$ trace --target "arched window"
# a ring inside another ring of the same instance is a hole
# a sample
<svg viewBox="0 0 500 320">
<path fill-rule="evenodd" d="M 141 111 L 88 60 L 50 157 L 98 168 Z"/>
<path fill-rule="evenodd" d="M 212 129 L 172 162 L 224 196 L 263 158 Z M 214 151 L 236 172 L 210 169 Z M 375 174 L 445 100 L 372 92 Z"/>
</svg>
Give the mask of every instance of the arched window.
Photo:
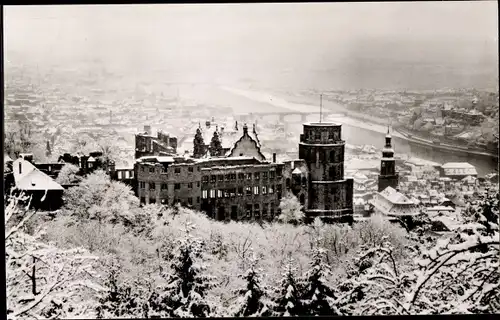
<svg viewBox="0 0 500 320">
<path fill-rule="evenodd" d="M 307 183 L 307 179 L 304 177 L 302 177 L 302 184 L 304 187 Z"/>
<path fill-rule="evenodd" d="M 304 194 L 301 194 L 300 197 L 300 204 L 303 205 L 305 204 L 305 198 Z"/>
<path fill-rule="evenodd" d="M 329 169 L 329 178 L 332 180 L 334 180 L 335 172 L 335 167 L 333 166 L 332 165 Z"/>
</svg>

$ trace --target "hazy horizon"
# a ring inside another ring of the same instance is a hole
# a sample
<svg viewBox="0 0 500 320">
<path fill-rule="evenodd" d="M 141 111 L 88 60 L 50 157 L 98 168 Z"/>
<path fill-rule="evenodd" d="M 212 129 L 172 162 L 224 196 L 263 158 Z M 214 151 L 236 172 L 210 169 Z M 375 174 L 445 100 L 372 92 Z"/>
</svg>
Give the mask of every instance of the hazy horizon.
<svg viewBox="0 0 500 320">
<path fill-rule="evenodd" d="M 190 80 L 237 82 L 244 78 L 268 84 L 295 87 L 370 87 L 387 88 L 498 86 L 498 33 L 497 2 L 447 2 L 382 3 L 204 4 L 49 6 L 4 6 L 4 51 L 6 61 L 24 61 L 29 64 L 71 66 L 96 59 L 112 70 L 127 73 L 146 73 L 158 70 L 173 70 L 182 77 Z"/>
</svg>

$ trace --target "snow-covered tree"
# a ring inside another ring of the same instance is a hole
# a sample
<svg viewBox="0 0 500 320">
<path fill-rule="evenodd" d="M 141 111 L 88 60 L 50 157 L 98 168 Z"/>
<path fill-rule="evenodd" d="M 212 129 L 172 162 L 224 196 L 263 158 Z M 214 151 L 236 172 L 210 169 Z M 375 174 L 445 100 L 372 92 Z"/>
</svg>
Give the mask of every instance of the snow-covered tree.
<svg viewBox="0 0 500 320">
<path fill-rule="evenodd" d="M 301 306 L 300 293 L 300 289 L 298 286 L 295 273 L 296 269 L 293 264 L 293 260 L 290 255 L 287 263 L 285 267 L 285 272 L 282 274 L 282 278 L 278 287 L 275 291 L 274 305 L 272 309 L 273 315 L 278 316 L 297 316 L 302 314 Z"/>
<path fill-rule="evenodd" d="M 23 196 L 12 196 L 5 210 L 6 285 L 7 289 L 7 313 L 9 319 L 74 317 L 87 314 L 93 304 L 91 296 L 96 292 L 103 289 L 95 283 L 96 274 L 93 269 L 93 263 L 97 258 L 89 255 L 82 249 L 62 250 L 50 244 L 43 243 L 40 239 L 42 233 L 37 233 L 32 236 L 27 234 L 23 230 L 24 225 L 35 214 L 19 206 L 20 201 L 24 201 Z M 26 212 L 25 218 L 13 226 L 9 224 L 9 220 L 18 213 L 18 211 Z"/>
<path fill-rule="evenodd" d="M 94 219 L 102 222 L 121 223 L 126 226 L 130 225 L 134 221 L 133 210 L 139 207 L 139 201 L 134 195 L 130 187 L 122 183 L 115 181 L 111 181 L 109 177 L 105 172 L 98 170 L 91 174 L 86 178 L 77 186 L 67 189 L 64 194 L 65 202 L 65 208 L 74 215 L 82 219 Z"/>
<path fill-rule="evenodd" d="M 232 315 L 236 317 L 261 316 L 271 316 L 272 305 L 265 288 L 261 285 L 262 270 L 257 267 L 257 258 L 252 255 L 249 259 L 249 268 L 244 274 L 240 274 L 239 277 L 245 280 L 245 288 L 237 290 L 238 299 L 234 308 Z"/>
<path fill-rule="evenodd" d="M 171 272 L 166 278 L 168 284 L 160 286 L 151 295 L 149 299 L 149 309 L 151 315 L 157 315 L 163 317 L 206 317 L 210 315 L 213 307 L 206 297 L 207 292 L 215 286 L 214 277 L 205 274 L 206 266 L 202 264 L 203 248 L 203 243 L 199 240 L 192 237 L 190 232 L 193 227 L 188 224 L 186 228 L 186 238 L 179 240 L 177 251 L 173 259 L 171 266 Z"/>
<path fill-rule="evenodd" d="M 98 300 L 98 304 L 96 308 L 97 318 L 114 318 L 135 317 L 144 316 L 144 303 L 141 298 L 137 293 L 137 287 L 133 287 L 126 283 L 120 283 L 119 277 L 121 269 L 118 264 L 114 263 L 109 267 L 109 272 L 104 285 L 105 291 L 101 293 Z"/>
<path fill-rule="evenodd" d="M 285 223 L 291 223 L 296 225 L 302 222 L 305 216 L 302 210 L 302 206 L 298 200 L 295 196 L 291 194 L 287 194 L 286 196 L 281 199 L 279 206 L 281 210 L 281 214 L 277 217 L 278 221 Z"/>
<path fill-rule="evenodd" d="M 70 163 L 66 163 L 61 169 L 56 179 L 56 182 L 62 185 L 66 185 L 75 184 L 79 183 L 82 179 L 82 177 L 78 174 L 80 170 L 81 169 L 77 166 Z"/>
<path fill-rule="evenodd" d="M 324 261 L 326 254 L 325 250 L 317 246 L 312 249 L 312 259 L 310 263 L 310 268 L 302 280 L 301 283 L 303 290 L 301 297 L 304 313 L 304 315 L 343 315 L 337 307 L 337 297 L 334 290 L 327 282 L 326 278 L 332 274 L 329 266 Z"/>
</svg>

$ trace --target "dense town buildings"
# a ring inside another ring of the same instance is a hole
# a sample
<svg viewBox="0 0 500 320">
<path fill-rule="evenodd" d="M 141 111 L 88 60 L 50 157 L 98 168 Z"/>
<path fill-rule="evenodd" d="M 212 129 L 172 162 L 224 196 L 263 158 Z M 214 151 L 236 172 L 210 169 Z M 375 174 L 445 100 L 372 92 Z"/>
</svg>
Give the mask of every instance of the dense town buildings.
<svg viewBox="0 0 500 320">
<path fill-rule="evenodd" d="M 148 126 L 144 126 L 144 132 L 139 134 L 135 135 L 135 158 L 139 158 L 143 156 L 164 155 L 171 155 L 176 154 L 177 150 L 177 138 L 158 130 L 156 137 L 152 135 L 151 126 L 147 125 Z"/>
</svg>

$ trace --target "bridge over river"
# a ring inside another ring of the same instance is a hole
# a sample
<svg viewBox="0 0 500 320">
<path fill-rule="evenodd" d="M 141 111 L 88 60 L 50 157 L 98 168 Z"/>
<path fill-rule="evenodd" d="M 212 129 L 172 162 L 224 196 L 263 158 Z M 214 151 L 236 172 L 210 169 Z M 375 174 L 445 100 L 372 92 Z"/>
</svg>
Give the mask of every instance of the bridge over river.
<svg viewBox="0 0 500 320">
<path fill-rule="evenodd" d="M 256 119 L 259 120 L 269 121 L 276 120 L 282 123 L 304 123 L 310 121 L 318 122 L 320 119 L 320 112 L 315 111 L 311 112 L 295 111 L 272 111 L 268 112 L 251 112 L 243 114 L 237 114 L 235 117 L 240 121 L 244 123 L 249 123 L 255 121 Z M 347 114 L 338 112 L 325 111 L 321 113 L 321 117 L 322 121 L 327 122 L 331 118 L 339 118 L 347 116 Z"/>
</svg>

